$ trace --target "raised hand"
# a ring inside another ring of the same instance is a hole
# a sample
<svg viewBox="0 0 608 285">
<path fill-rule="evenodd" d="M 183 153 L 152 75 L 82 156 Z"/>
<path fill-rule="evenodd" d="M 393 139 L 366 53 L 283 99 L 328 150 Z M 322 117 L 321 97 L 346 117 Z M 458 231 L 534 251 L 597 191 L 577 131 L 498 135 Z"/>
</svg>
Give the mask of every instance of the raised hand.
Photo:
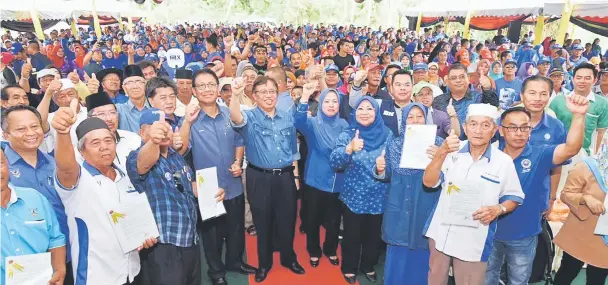
<svg viewBox="0 0 608 285">
<path fill-rule="evenodd" d="M 31 63 L 31 59 L 27 57 L 26 61 L 27 62 L 23 64 L 21 73 L 21 77 L 24 78 L 29 79 L 30 76 L 33 69 L 33 67 Z"/>
<path fill-rule="evenodd" d="M 234 39 L 232 35 L 230 35 L 226 37 L 225 36 L 223 40 L 224 44 L 226 50 L 230 50 L 234 43 Z"/>
<path fill-rule="evenodd" d="M 70 104 L 70 107 L 62 107 L 57 110 L 54 114 L 53 121 L 52 119 L 51 125 L 56 131 L 59 134 L 65 135 L 69 135 L 72 126 L 76 121 L 78 110 L 78 104 L 79 104 L 77 99 L 73 99 Z"/>
<path fill-rule="evenodd" d="M 177 127 L 173 133 L 173 137 L 172 144 L 173 149 L 177 151 L 181 150 L 183 146 L 183 140 L 179 131 L 179 127 Z"/>
<path fill-rule="evenodd" d="M 310 97 L 316 90 L 318 86 L 319 82 L 315 80 L 309 82 L 304 84 L 302 96 L 300 100 L 302 102 L 308 102 L 308 101 Z"/>
<path fill-rule="evenodd" d="M 386 168 L 385 151 L 386 150 L 382 150 L 382 152 L 380 156 L 376 158 L 376 170 L 377 174 L 381 175 L 385 172 Z"/>
<path fill-rule="evenodd" d="M 481 75 L 480 78 L 480 84 L 484 90 L 488 90 L 492 87 L 490 79 L 486 76 L 485 75 Z"/>
<path fill-rule="evenodd" d="M 357 86 L 361 86 L 361 85 L 367 78 L 368 73 L 367 70 L 363 69 L 356 71 L 355 76 L 353 82 L 354 85 Z"/>
<path fill-rule="evenodd" d="M 231 85 L 232 89 L 232 97 L 237 97 L 244 91 L 245 87 L 245 80 L 241 77 L 234 79 Z"/>
<path fill-rule="evenodd" d="M 574 114 L 585 115 L 590 106 L 589 100 L 585 97 L 572 93 L 572 95 L 568 96 L 566 96 L 566 105 L 569 110 Z"/>
<path fill-rule="evenodd" d="M 54 79 L 48 87 L 47 86 L 46 94 L 48 94 L 52 95 L 61 90 L 62 86 L 62 82 L 60 80 L 60 76 L 57 74 L 56 74 Z"/>
<path fill-rule="evenodd" d="M 96 78 L 96 74 L 94 72 L 87 82 L 87 87 L 90 93 L 93 94 L 98 92 L 100 84 L 99 80 Z"/>
<path fill-rule="evenodd" d="M 442 149 L 443 147 L 445 151 L 452 152 L 458 151 L 460 147 L 460 141 L 453 130 L 450 130 L 450 133 L 448 137 L 447 137 L 442 145 Z"/>
<path fill-rule="evenodd" d="M 165 114 L 163 111 L 159 111 L 160 115 L 159 117 L 160 117 L 158 121 L 154 122 L 150 127 L 150 132 L 149 134 L 150 138 L 154 144 L 160 145 L 164 140 L 168 138 L 168 134 L 171 127 L 165 120 Z"/>
<path fill-rule="evenodd" d="M 190 123 L 192 123 L 197 119 L 201 109 L 199 105 L 190 105 L 186 106 L 185 116 L 185 120 L 189 122 Z"/>
<path fill-rule="evenodd" d="M 224 66 L 222 62 L 218 62 L 211 68 L 218 77 L 222 77 L 222 76 L 224 72 Z"/>
<path fill-rule="evenodd" d="M 73 82 L 71 83 L 77 84 L 81 81 L 80 80 L 78 73 L 76 69 L 73 70 L 73 71 L 69 73 L 67 77 Z"/>
<path fill-rule="evenodd" d="M 448 104 L 446 108 L 446 111 L 450 117 L 457 116 L 457 114 L 454 107 L 452 103 L 453 103 L 453 99 L 450 99 Z"/>
<path fill-rule="evenodd" d="M 134 56 L 136 53 L 135 49 L 130 45 L 129 46 L 127 52 L 129 56 Z"/>
<path fill-rule="evenodd" d="M 346 151 L 348 154 L 352 154 L 353 152 L 357 152 L 362 150 L 364 146 L 364 140 L 359 137 L 359 130 L 356 130 L 355 135 L 354 137 L 346 148 Z"/>
</svg>

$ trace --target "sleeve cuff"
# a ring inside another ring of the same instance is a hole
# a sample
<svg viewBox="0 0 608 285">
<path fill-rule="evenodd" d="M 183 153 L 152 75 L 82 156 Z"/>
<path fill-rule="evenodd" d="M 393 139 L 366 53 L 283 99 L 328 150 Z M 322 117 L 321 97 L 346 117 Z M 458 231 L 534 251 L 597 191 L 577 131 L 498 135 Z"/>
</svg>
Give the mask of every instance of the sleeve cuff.
<svg viewBox="0 0 608 285">
<path fill-rule="evenodd" d="M 242 129 L 247 123 L 247 118 L 246 114 L 242 111 L 241 110 L 241 114 L 243 118 L 243 122 L 241 124 L 237 124 L 231 120 L 230 121 L 231 126 L 234 128 L 238 129 Z"/>
<path fill-rule="evenodd" d="M 82 169 L 82 167 L 79 167 L 78 177 L 77 181 L 74 186 L 70 187 L 67 187 L 61 184 L 55 172 L 55 182 L 57 186 L 61 189 L 65 191 L 72 191 L 76 189 L 79 185 L 81 177 Z"/>
<path fill-rule="evenodd" d="M 501 203 L 508 200 L 511 201 L 513 201 L 521 205 L 522 204 L 523 204 L 524 199 L 518 196 L 512 195 L 507 195 L 500 197 L 499 202 L 500 203 Z"/>
<path fill-rule="evenodd" d="M 66 240 L 65 236 L 62 236 L 62 237 L 54 239 L 50 241 L 48 249 L 52 249 L 61 247 L 66 246 Z M 69 253 L 68 254 L 69 256 Z"/>
</svg>

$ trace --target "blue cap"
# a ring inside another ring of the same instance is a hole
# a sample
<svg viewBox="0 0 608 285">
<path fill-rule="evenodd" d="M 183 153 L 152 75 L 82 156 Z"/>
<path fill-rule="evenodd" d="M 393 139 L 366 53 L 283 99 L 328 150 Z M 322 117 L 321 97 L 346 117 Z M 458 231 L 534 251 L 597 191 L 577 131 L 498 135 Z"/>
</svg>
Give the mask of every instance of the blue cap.
<svg viewBox="0 0 608 285">
<path fill-rule="evenodd" d="M 412 69 L 413 71 L 420 70 L 428 70 L 428 65 L 424 63 L 416 63 L 418 64 L 414 64 Z"/>
<path fill-rule="evenodd" d="M 149 53 L 144 56 L 144 60 L 155 61 L 159 61 L 159 60 L 158 56 L 154 53 Z"/>
<path fill-rule="evenodd" d="M 335 71 L 339 73 L 340 70 L 339 69 L 336 64 L 330 64 L 325 67 L 325 72 L 327 72 L 331 70 Z"/>
<path fill-rule="evenodd" d="M 572 50 L 584 50 L 583 46 L 579 44 L 576 44 L 572 46 Z"/>
<path fill-rule="evenodd" d="M 140 117 L 139 122 L 140 127 L 143 125 L 152 125 L 154 122 L 159 121 L 161 112 L 159 109 L 155 108 L 148 108 L 143 110 Z"/>
<path fill-rule="evenodd" d="M 11 51 L 13 55 L 15 55 L 20 52 L 24 50 L 22 44 L 17 42 L 14 42 L 11 47 Z"/>
<path fill-rule="evenodd" d="M 504 65 L 505 66 L 509 64 L 513 64 L 513 65 L 517 66 L 517 62 L 515 61 L 516 60 L 510 59 L 506 61 Z"/>
<path fill-rule="evenodd" d="M 549 57 L 545 56 L 541 56 L 540 59 L 539 59 L 537 64 L 539 65 L 545 63 L 551 63 L 551 59 Z"/>
<path fill-rule="evenodd" d="M 559 44 L 553 44 L 551 47 L 551 49 L 560 49 L 563 47 Z"/>
<path fill-rule="evenodd" d="M 501 39 L 501 44 L 511 43 L 509 42 L 511 41 L 507 38 L 505 37 Z"/>
</svg>

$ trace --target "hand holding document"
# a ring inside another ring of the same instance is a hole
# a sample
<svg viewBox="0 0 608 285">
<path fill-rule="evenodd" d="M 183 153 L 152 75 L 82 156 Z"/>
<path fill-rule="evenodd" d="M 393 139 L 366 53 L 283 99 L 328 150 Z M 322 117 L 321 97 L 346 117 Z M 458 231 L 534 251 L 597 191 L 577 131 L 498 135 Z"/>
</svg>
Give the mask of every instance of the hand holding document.
<svg viewBox="0 0 608 285">
<path fill-rule="evenodd" d="M 445 189 L 448 199 L 447 205 L 443 210 L 443 220 L 445 224 L 473 227 L 478 228 L 480 221 L 474 220 L 472 214 L 482 206 L 482 184 L 475 181 L 457 180 L 446 183 L 448 189 Z"/>
<path fill-rule="evenodd" d="M 6 257 L 5 262 L 5 280 L 4 284 L 9 285 L 46 285 L 52 279 L 53 271 L 51 264 L 51 252 L 45 252 L 45 253 L 17 256 Z"/>
<path fill-rule="evenodd" d="M 427 154 L 427 150 L 430 146 L 435 144 L 435 141 L 437 129 L 437 125 L 407 125 L 404 135 L 404 140 L 401 158 L 399 167 L 402 168 L 419 169 L 424 170 L 431 161 Z"/>
<path fill-rule="evenodd" d="M 594 231 L 595 234 L 599 235 L 608 236 L 608 211 L 607 213 L 600 215 Z M 604 208 L 608 210 L 608 195 L 607 195 L 604 201 Z"/>
<path fill-rule="evenodd" d="M 216 196 L 219 186 L 216 167 L 212 167 L 196 171 L 196 177 L 199 209 L 201 213 L 202 220 L 206 220 L 212 218 L 222 215 L 226 213 L 223 202 L 216 202 Z"/>
<path fill-rule="evenodd" d="M 137 249 L 144 243 L 146 239 L 159 237 L 160 236 L 156 222 L 147 198 L 145 194 L 139 194 L 136 199 L 130 199 L 129 202 L 122 204 L 118 207 L 109 210 L 107 214 L 109 217 L 119 242 L 124 253 L 127 253 Z"/>
</svg>

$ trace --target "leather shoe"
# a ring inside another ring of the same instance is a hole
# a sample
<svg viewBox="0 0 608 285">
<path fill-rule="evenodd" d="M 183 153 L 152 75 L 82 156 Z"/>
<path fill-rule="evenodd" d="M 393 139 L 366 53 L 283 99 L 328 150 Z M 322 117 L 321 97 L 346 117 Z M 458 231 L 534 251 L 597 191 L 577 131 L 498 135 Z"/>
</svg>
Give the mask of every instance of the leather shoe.
<svg viewBox="0 0 608 285">
<path fill-rule="evenodd" d="M 291 270 L 293 273 L 298 274 L 305 274 L 305 270 L 302 267 L 297 261 L 295 261 L 289 265 L 282 265 L 285 267 Z"/>
<path fill-rule="evenodd" d="M 375 283 L 377 280 L 377 275 L 375 271 L 371 271 L 373 272 L 369 272 L 374 274 L 365 273 L 365 275 L 366 279 L 373 283 Z"/>
<path fill-rule="evenodd" d="M 219 277 L 221 278 L 213 279 L 212 280 L 212 284 L 215 285 L 228 285 L 228 284 L 227 280 L 223 277 Z"/>
<path fill-rule="evenodd" d="M 320 259 L 318 258 L 319 259 L 315 260 L 310 259 L 310 265 L 314 268 L 315 268 L 319 265 Z"/>
<path fill-rule="evenodd" d="M 263 282 L 267 277 L 269 270 L 270 269 L 260 268 L 255 272 L 255 281 L 258 283 Z"/>
<path fill-rule="evenodd" d="M 254 267 L 245 263 L 242 263 L 240 266 L 236 267 L 228 268 L 228 271 L 231 271 L 239 273 L 244 275 L 255 274 L 257 269 L 257 268 Z"/>
<path fill-rule="evenodd" d="M 344 278 L 348 284 L 355 284 L 357 282 L 356 275 L 350 276 L 343 275 Z"/>
<path fill-rule="evenodd" d="M 328 257 L 329 260 L 331 265 L 338 266 L 340 264 L 339 257 L 338 259 L 337 255 L 335 259 L 332 259 Z"/>
</svg>

